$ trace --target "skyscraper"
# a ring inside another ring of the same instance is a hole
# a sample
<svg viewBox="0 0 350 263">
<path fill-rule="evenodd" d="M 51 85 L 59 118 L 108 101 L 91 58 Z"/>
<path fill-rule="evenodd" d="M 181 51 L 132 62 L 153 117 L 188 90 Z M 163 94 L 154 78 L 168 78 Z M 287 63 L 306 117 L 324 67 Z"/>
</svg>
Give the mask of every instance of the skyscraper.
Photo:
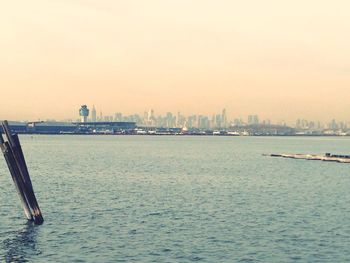
<svg viewBox="0 0 350 263">
<path fill-rule="evenodd" d="M 259 119 L 257 115 L 249 115 L 248 118 L 248 125 L 255 125 L 259 124 Z"/>
<path fill-rule="evenodd" d="M 152 109 L 151 108 L 148 112 L 147 117 L 147 125 L 151 125 L 151 126 L 155 125 L 155 121 L 156 121 L 154 114 L 154 110 Z"/>
<path fill-rule="evenodd" d="M 221 124 L 222 128 L 227 128 L 227 118 L 226 109 L 223 109 L 221 119 Z"/>
<path fill-rule="evenodd" d="M 115 113 L 114 119 L 115 120 L 113 121 L 120 122 L 123 120 L 123 116 L 122 113 L 118 112 L 119 113 Z"/>
<path fill-rule="evenodd" d="M 91 112 L 91 118 L 92 122 L 96 122 L 97 120 L 96 110 L 94 104 Z"/>
<path fill-rule="evenodd" d="M 215 117 L 215 127 L 219 129 L 222 128 L 222 116 L 219 114 L 218 113 Z"/>
</svg>

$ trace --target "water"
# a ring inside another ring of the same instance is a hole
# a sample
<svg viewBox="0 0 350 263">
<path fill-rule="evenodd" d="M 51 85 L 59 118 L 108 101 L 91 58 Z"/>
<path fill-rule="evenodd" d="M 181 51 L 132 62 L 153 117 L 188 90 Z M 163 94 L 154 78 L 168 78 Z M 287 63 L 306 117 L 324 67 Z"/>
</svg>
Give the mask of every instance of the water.
<svg viewBox="0 0 350 263">
<path fill-rule="evenodd" d="M 350 138 L 244 137 L 219 137 L 85 136 L 20 136 L 38 200 L 46 221 L 41 227 L 27 224 L 4 160 L 0 158 L 0 261 L 15 262 L 245 262 L 350 262 L 350 165 L 333 163 L 263 157 L 262 153 L 350 153 Z"/>
</svg>

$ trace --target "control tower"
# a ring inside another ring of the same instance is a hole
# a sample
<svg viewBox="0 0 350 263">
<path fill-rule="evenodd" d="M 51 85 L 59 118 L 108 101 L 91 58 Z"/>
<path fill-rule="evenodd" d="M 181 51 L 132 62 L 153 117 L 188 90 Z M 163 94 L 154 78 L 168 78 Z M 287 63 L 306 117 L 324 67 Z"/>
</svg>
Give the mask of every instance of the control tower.
<svg viewBox="0 0 350 263">
<path fill-rule="evenodd" d="M 87 105 L 82 105 L 79 111 L 79 115 L 81 116 L 81 121 L 82 123 L 86 123 L 87 121 L 87 119 L 89 115 L 89 108 L 88 110 Z"/>
</svg>

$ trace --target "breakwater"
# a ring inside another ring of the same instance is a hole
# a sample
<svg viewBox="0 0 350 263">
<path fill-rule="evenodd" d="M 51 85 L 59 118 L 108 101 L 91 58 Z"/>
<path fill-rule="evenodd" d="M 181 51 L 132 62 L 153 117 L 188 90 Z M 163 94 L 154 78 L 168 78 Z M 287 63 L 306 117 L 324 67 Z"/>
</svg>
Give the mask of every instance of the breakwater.
<svg viewBox="0 0 350 263">
<path fill-rule="evenodd" d="M 300 159 L 307 160 L 322 161 L 332 162 L 345 163 L 349 163 L 350 165 L 350 156 L 348 155 L 333 155 L 329 153 L 324 154 L 326 155 L 306 154 L 268 154 L 268 156 L 273 157 L 287 158 L 294 159 Z"/>
</svg>

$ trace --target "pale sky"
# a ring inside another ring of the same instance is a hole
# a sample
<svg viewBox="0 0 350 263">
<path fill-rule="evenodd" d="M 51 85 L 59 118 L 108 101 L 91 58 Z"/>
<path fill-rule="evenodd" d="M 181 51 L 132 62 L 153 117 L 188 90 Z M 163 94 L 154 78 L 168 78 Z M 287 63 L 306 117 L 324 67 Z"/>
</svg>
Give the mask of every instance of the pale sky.
<svg viewBox="0 0 350 263">
<path fill-rule="evenodd" d="M 152 107 L 156 113 L 174 112 L 212 114 L 226 108 L 230 118 L 258 114 L 262 117 L 294 123 L 298 117 L 327 121 L 332 118 L 350 122 L 350 0 L 142 0 L 30 0 L 0 0 L 0 119 L 22 120 L 76 118 L 81 104 L 96 105 L 97 109 L 110 116 L 115 112 L 140 113 Z"/>
</svg>

